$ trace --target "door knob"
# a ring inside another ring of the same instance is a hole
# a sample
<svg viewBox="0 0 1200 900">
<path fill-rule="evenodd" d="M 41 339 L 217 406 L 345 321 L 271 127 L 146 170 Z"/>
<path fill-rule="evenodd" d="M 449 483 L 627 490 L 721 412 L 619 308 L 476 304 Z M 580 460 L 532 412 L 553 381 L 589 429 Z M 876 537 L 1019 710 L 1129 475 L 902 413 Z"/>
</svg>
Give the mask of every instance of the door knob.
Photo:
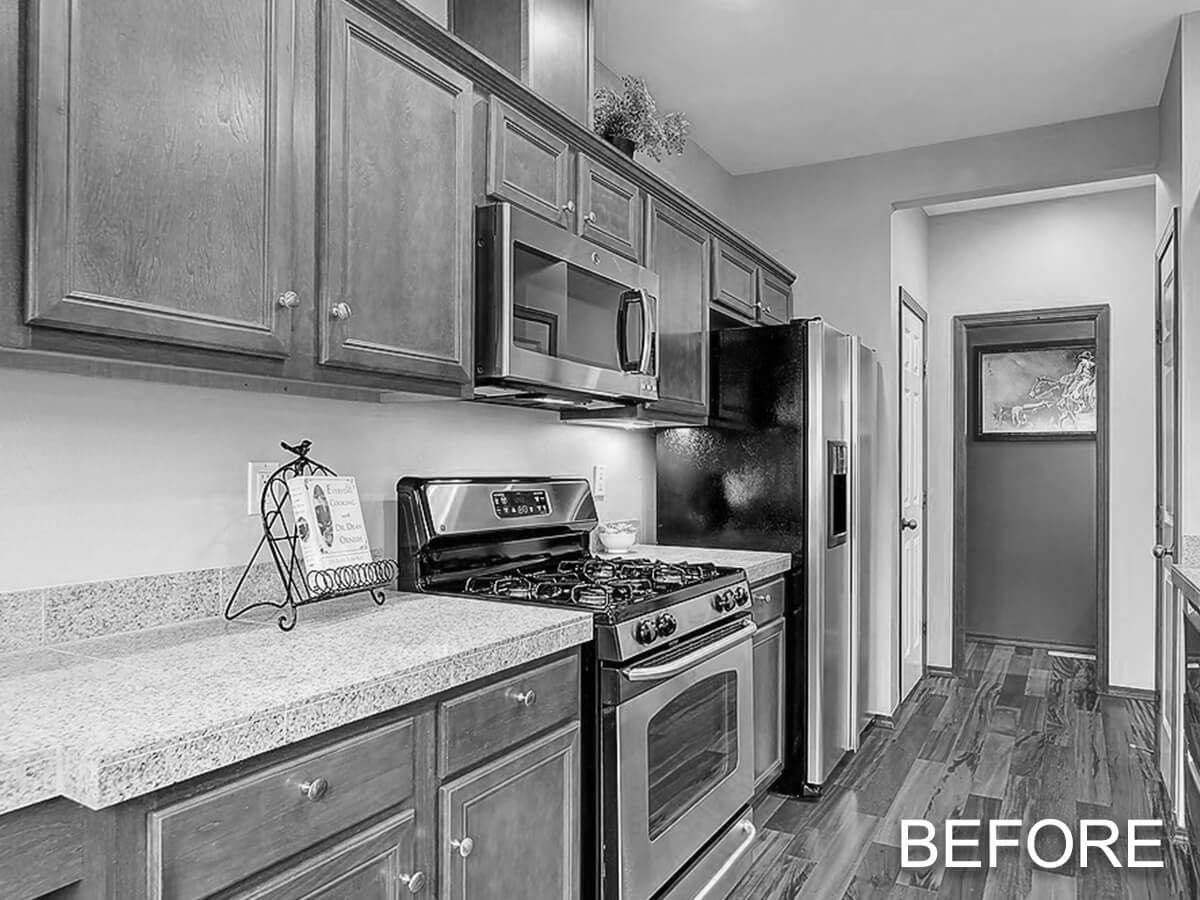
<svg viewBox="0 0 1200 900">
<path fill-rule="evenodd" d="M 418 893 L 424 888 L 426 881 L 426 876 L 422 871 L 418 871 L 410 875 L 404 874 L 399 876 L 400 882 L 405 885 L 410 893 L 414 894 Z"/>
<path fill-rule="evenodd" d="M 1153 556 L 1157 559 L 1162 559 L 1168 557 L 1173 557 L 1173 547 L 1167 547 L 1157 543 L 1152 550 Z"/>
<path fill-rule="evenodd" d="M 294 309 L 299 305 L 300 301 L 299 295 L 295 291 L 289 290 L 281 294 L 278 300 L 278 305 L 283 308 L 288 309 Z"/>
<path fill-rule="evenodd" d="M 469 837 L 465 837 L 460 840 L 450 840 L 451 847 L 456 850 L 460 856 L 465 859 L 470 855 L 474 847 L 474 841 Z"/>
<path fill-rule="evenodd" d="M 908 518 L 902 517 L 901 522 L 903 530 L 914 530 L 918 528 L 918 521 L 914 518 Z"/>
<path fill-rule="evenodd" d="M 332 318 L 342 321 L 348 320 L 352 315 L 352 309 L 346 302 L 339 302 L 332 307 L 330 311 Z"/>
</svg>

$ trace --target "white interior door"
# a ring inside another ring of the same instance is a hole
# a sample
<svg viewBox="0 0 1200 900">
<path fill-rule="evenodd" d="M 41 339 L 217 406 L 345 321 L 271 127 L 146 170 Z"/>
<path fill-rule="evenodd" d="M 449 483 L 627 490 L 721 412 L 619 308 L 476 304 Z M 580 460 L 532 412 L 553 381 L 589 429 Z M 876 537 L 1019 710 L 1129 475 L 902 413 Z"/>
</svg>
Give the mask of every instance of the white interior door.
<svg viewBox="0 0 1200 900">
<path fill-rule="evenodd" d="M 926 595 L 926 557 L 924 539 L 926 520 L 926 444 L 925 381 L 926 325 L 923 310 L 901 289 L 900 318 L 901 401 L 900 422 L 900 495 L 901 499 L 900 542 L 900 622 L 901 656 L 900 699 L 906 698 L 923 674 L 925 667 Z"/>
</svg>

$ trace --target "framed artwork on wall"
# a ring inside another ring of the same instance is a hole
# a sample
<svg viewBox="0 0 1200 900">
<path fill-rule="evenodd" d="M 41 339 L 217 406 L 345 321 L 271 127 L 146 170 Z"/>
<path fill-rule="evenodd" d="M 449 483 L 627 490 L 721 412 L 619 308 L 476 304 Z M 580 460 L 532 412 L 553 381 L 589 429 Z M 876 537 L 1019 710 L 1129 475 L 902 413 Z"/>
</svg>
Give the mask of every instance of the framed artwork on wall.
<svg viewBox="0 0 1200 900">
<path fill-rule="evenodd" d="M 975 436 L 977 440 L 1038 440 L 1095 439 L 1097 418 L 1097 366 L 1094 340 L 1068 342 L 985 346 L 976 349 L 975 371 L 976 383 Z"/>
</svg>

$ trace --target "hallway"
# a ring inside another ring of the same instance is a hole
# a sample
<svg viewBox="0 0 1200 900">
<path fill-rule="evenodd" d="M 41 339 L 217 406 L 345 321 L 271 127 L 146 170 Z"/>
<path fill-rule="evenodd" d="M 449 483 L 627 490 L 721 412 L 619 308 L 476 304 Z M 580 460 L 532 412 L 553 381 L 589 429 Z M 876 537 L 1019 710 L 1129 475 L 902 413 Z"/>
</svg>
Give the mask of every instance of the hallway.
<svg viewBox="0 0 1200 900">
<path fill-rule="evenodd" d="M 1185 855 L 1168 846 L 1165 869 L 1114 869 L 1105 864 L 1079 868 L 1073 859 L 1056 872 L 1036 870 L 1023 851 L 1004 849 L 995 870 L 900 870 L 899 819 L 924 817 L 938 827 L 945 819 L 1059 819 L 1073 826 L 1081 817 L 1116 820 L 1165 818 L 1165 803 L 1153 760 L 1153 706 L 1149 702 L 1097 696 L 1093 663 L 1009 645 L 970 643 L 965 677 L 926 676 L 899 711 L 894 730 L 875 728 L 817 804 L 770 795 L 755 812 L 761 834 L 752 868 L 731 896 L 736 900 L 791 900 L 795 898 L 885 898 L 919 900 L 934 898 L 1138 898 L 1195 897 L 1187 883 Z M 1042 833 L 1037 846 L 1045 859 L 1059 855 L 1052 843 L 1061 836 Z"/>
</svg>

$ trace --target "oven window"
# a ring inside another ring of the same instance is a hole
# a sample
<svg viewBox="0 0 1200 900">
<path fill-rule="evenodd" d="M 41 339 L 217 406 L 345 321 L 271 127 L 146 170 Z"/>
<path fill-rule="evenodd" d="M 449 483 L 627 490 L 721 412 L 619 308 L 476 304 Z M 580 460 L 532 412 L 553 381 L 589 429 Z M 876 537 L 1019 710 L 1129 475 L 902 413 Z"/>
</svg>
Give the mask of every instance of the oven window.
<svg viewBox="0 0 1200 900">
<path fill-rule="evenodd" d="M 652 842 L 698 803 L 714 788 L 735 771 L 738 763 L 737 714 L 737 675 L 733 672 L 722 672 L 693 685 L 674 698 L 650 720 L 648 728 L 648 785 L 649 837 Z"/>
</svg>

